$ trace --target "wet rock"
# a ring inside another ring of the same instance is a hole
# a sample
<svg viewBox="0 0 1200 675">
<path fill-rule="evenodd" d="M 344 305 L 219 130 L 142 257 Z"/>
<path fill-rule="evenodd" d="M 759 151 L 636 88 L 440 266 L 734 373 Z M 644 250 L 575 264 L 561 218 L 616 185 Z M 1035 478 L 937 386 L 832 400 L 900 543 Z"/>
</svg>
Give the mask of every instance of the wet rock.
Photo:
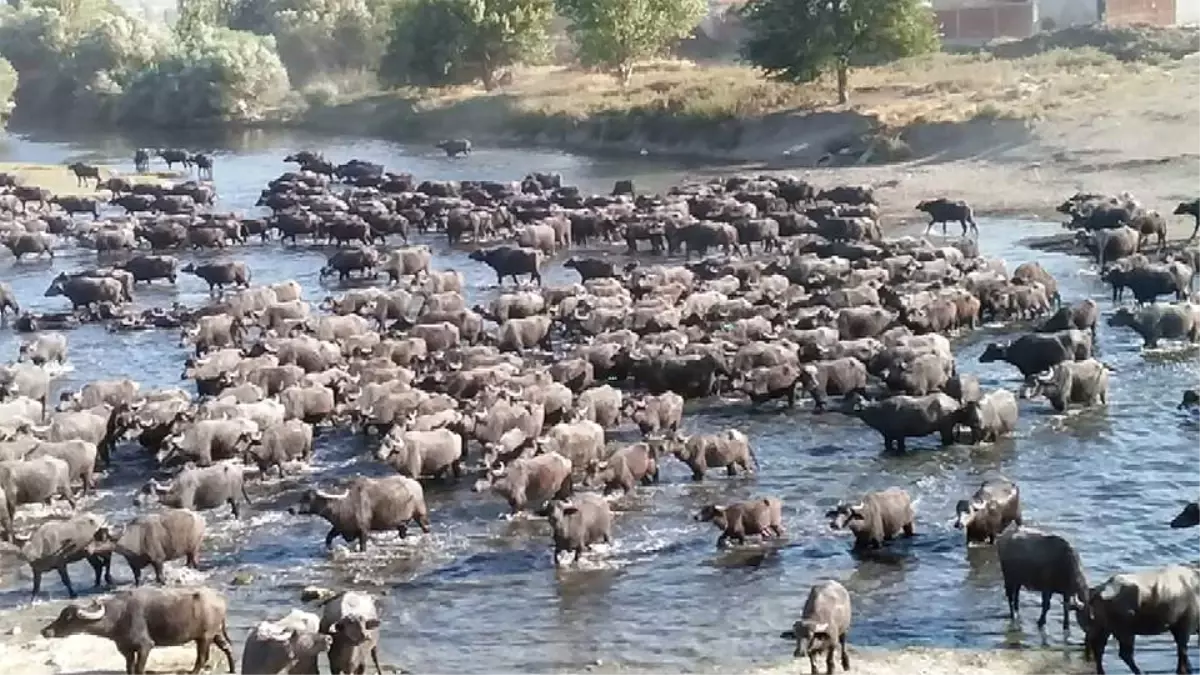
<svg viewBox="0 0 1200 675">
<path fill-rule="evenodd" d="M 308 586 L 303 589 L 301 593 L 301 602 L 309 602 L 318 601 L 327 599 L 335 595 L 334 591 L 322 587 L 312 586 Z"/>
</svg>

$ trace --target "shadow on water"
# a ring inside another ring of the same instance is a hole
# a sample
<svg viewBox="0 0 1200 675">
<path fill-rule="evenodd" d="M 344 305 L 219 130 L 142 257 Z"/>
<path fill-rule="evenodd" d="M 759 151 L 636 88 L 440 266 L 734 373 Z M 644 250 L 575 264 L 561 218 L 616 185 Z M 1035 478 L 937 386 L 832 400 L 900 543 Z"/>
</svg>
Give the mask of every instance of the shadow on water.
<svg viewBox="0 0 1200 675">
<path fill-rule="evenodd" d="M 714 401 L 688 405 L 684 433 L 738 428 L 753 440 L 761 471 L 732 479 L 714 471 L 700 484 L 677 461 L 664 460 L 661 483 L 619 500 L 612 547 L 586 555 L 580 567 L 554 571 L 546 522 L 536 518 L 502 519 L 508 507 L 494 495 L 471 493 L 472 477 L 427 488 L 434 531 L 404 540 L 382 533 L 364 556 L 336 543 L 334 552 L 324 550 L 325 522 L 285 512 L 306 485 L 331 486 L 351 476 L 388 473 L 370 455 L 377 441 L 339 431 L 318 435 L 313 469 L 251 486 L 254 503 L 237 522 L 223 508 L 209 514 L 203 577 L 229 595 L 234 636 L 266 615 L 298 605 L 298 589 L 310 584 L 383 591 L 385 657 L 417 672 L 575 671 L 598 659 L 625 668 L 688 673 L 711 668 L 739 669 L 785 657 L 791 649 L 775 635 L 799 616 L 812 582 L 828 577 L 842 579 L 854 594 L 856 642 L 881 648 L 922 645 L 988 648 L 1012 642 L 1028 646 L 1041 643 L 1031 630 L 1037 603 L 1029 593 L 1023 601 L 1025 633 L 1011 634 L 992 547 L 967 547 L 950 524 L 956 500 L 969 496 L 988 472 L 1002 472 L 1020 485 L 1027 522 L 1065 535 L 1077 546 L 1092 581 L 1115 572 L 1199 557 L 1196 537 L 1165 526 L 1183 498 L 1197 494 L 1197 426 L 1174 409 L 1179 391 L 1197 382 L 1196 353 L 1170 349 L 1142 351 L 1135 337 L 1102 324 L 1097 338 L 1105 361 L 1117 369 L 1107 407 L 1057 416 L 1043 401 L 1020 401 L 1021 423 L 1013 438 L 975 448 L 918 440 L 906 455 L 884 454 L 880 437 L 836 411 L 814 416 L 807 400 L 792 410 Z M 615 178 L 634 178 L 642 190 L 658 190 L 679 179 L 682 166 L 637 159 L 592 159 L 555 152 L 484 148 L 466 160 L 450 161 L 427 149 L 359 139 L 335 139 L 262 133 L 223 143 L 193 145 L 220 149 L 215 175 L 222 209 L 249 212 L 262 185 L 286 168 L 280 161 L 286 152 L 316 146 L 338 161 L 359 157 L 434 179 L 516 179 L 533 170 L 559 171 L 586 191 L 607 192 Z M 71 366 L 55 387 L 70 390 L 91 379 L 134 377 L 147 387 L 181 386 L 180 369 L 187 354 L 176 331 L 115 334 L 89 325 L 71 332 Z M 823 513 L 839 501 L 891 486 L 905 487 L 916 499 L 917 536 L 866 556 L 851 555 L 849 534 L 829 531 Z M 1081 262 L 1061 254 L 1029 251 L 1018 241 L 1057 225 L 980 218 L 982 251 L 1015 264 L 1036 258 L 1058 278 L 1065 302 L 1092 297 L 1109 313 L 1109 296 L 1093 275 L 1080 274 Z M 716 551 L 717 528 L 691 520 L 702 505 L 776 495 L 784 501 L 786 540 Z M 248 262 L 258 284 L 297 279 L 314 302 L 335 291 L 316 277 L 328 249 L 271 243 L 204 255 Z M 0 146 L 0 160 L 51 163 L 87 155 L 129 171 L 132 143 L 122 139 L 39 142 L 17 137 Z M 34 311 L 59 311 L 62 299 L 42 297 L 54 273 L 95 264 L 94 253 L 66 250 L 53 263 L 0 261 L 0 275 Z M 131 494 L 145 477 L 152 460 L 129 445 L 83 506 L 121 522 L 135 515 Z M 1007 339 L 1014 331 L 991 327 L 955 342 L 959 367 L 992 388 L 1017 386 L 1011 366 L 978 362 L 987 341 Z M 493 275 L 433 238 L 437 267 L 463 271 L 472 305 L 495 293 Z M 202 303 L 208 289 L 188 276 L 176 286 L 138 287 L 137 304 Z M 0 607 L 26 604 L 30 580 L 10 555 L 0 559 Z M 1139 640 L 1138 659 L 1147 669 L 1166 670 L 1174 663 L 1169 639 Z M 556 264 L 547 269 L 547 284 L 571 283 L 578 277 Z M 0 331 L 0 353 L 15 356 L 19 335 Z M 129 572 L 120 561 L 113 566 L 118 583 L 128 583 Z M 138 140 L 142 145 L 183 145 L 183 140 Z M 54 579 L 46 579 L 50 598 L 65 596 Z M 234 573 L 252 575 L 249 585 L 232 585 Z M 1064 643 L 1053 629 L 1046 638 L 1053 647 Z M 86 564 L 72 578 L 88 580 Z M 729 625 L 745 628 L 730 640 Z M 21 529 L 35 522 L 22 514 Z"/>
</svg>

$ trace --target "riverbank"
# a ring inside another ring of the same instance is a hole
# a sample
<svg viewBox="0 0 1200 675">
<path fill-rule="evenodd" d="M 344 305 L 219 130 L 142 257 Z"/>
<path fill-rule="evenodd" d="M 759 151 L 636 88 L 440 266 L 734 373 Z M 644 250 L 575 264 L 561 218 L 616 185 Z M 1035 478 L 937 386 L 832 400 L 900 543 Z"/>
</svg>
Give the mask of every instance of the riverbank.
<svg viewBox="0 0 1200 675">
<path fill-rule="evenodd" d="M 1066 675 L 1090 672 L 1079 651 L 1045 650 L 971 650 L 916 648 L 890 651 L 851 648 L 851 671 L 857 675 L 1032 675 L 1051 672 Z M 124 661 L 110 641 L 92 636 L 80 635 L 64 639 L 48 640 L 39 636 L 25 642 L 0 644 L 0 659 L 7 671 L 24 675 L 118 675 L 124 672 Z M 151 653 L 148 670 L 153 673 L 189 672 L 195 660 L 195 649 L 189 646 L 154 649 Z M 760 675 L 782 675 L 807 671 L 807 662 L 796 659 L 753 671 Z M 224 657 L 214 648 L 210 653 L 209 672 L 225 672 Z M 638 671 L 607 667 L 603 664 L 587 670 L 599 674 L 611 672 L 629 675 Z M 236 660 L 241 658 L 242 635 L 232 635 Z M 393 667 L 384 671 L 397 672 Z"/>
<path fill-rule="evenodd" d="M 86 184 L 80 184 L 76 176 L 67 166 L 50 164 L 36 164 L 16 162 L 0 162 L 0 174 L 15 175 L 22 184 L 46 188 L 57 196 L 93 196 L 99 191 L 95 180 L 87 179 Z M 163 180 L 179 180 L 187 177 L 183 173 L 174 172 L 124 173 L 105 167 L 100 167 L 101 182 L 117 174 L 134 183 L 145 183 Z"/>
</svg>

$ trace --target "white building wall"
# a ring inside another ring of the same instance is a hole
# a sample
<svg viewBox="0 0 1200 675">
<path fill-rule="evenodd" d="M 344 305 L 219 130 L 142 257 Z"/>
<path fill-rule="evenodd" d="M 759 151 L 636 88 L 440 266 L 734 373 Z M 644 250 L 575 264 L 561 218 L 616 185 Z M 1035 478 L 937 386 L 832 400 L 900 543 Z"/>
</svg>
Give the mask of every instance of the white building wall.
<svg viewBox="0 0 1200 675">
<path fill-rule="evenodd" d="M 1176 0 L 1176 23 L 1183 25 L 1191 25 L 1200 24 L 1200 0 Z"/>
</svg>

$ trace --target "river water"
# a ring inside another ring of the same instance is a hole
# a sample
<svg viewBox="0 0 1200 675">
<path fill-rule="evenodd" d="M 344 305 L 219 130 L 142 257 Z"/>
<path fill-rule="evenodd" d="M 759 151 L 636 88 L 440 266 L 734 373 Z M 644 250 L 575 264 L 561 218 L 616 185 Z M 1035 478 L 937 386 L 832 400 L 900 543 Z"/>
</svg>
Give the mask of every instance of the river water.
<svg viewBox="0 0 1200 675">
<path fill-rule="evenodd" d="M 1115 572 L 1200 559 L 1195 531 L 1170 530 L 1166 524 L 1200 490 L 1197 423 L 1174 410 L 1182 389 L 1197 385 L 1197 352 L 1167 348 L 1144 353 L 1132 332 L 1109 329 L 1101 320 L 1098 355 L 1115 370 L 1108 407 L 1056 416 L 1044 402 L 1022 402 L 1020 428 L 1013 438 L 990 446 L 937 449 L 932 442 L 917 442 L 904 457 L 884 456 L 879 436 L 837 413 L 814 416 L 809 409 L 752 411 L 745 404 L 715 401 L 688 408 L 687 430 L 741 429 L 753 439 L 762 468 L 757 477 L 691 483 L 681 464 L 667 461 L 660 484 L 619 501 L 614 544 L 574 568 L 555 573 L 544 523 L 502 520 L 503 502 L 469 492 L 470 481 L 427 488 L 434 532 L 402 543 L 385 534 L 367 554 L 323 551 L 324 521 L 287 515 L 286 507 L 307 481 L 385 472 L 369 455 L 366 441 L 338 432 L 319 435 L 312 472 L 251 487 L 255 505 L 238 523 L 212 512 L 200 577 L 229 594 L 235 643 L 255 621 L 294 606 L 304 585 L 353 586 L 384 594 L 383 660 L 417 672 L 542 672 L 574 670 L 602 660 L 605 668 L 664 671 L 743 670 L 787 659 L 792 647 L 775 636 L 801 612 L 809 586 L 823 576 L 841 579 L 855 599 L 852 645 L 891 648 L 912 646 L 1079 649 L 1079 629 L 1075 626 L 1065 644 L 1054 613 L 1045 636 L 1036 630 L 1037 601 L 1027 593 L 1021 630 L 1008 622 L 998 564 L 991 548 L 967 548 L 951 525 L 954 501 L 969 495 L 988 472 L 1001 472 L 1020 485 L 1027 523 L 1063 534 L 1077 546 L 1093 584 Z M 280 159 L 290 151 L 317 147 L 339 162 L 356 156 L 431 179 L 515 179 L 532 170 L 557 171 L 586 190 L 607 191 L 616 178 L 635 177 L 640 189 L 659 189 L 695 169 L 646 159 L 595 159 L 553 152 L 481 149 L 468 159 L 451 161 L 425 149 L 374 141 L 259 135 L 218 152 L 215 175 L 222 209 L 249 211 L 263 184 L 286 168 Z M 56 382 L 64 388 L 97 378 L 133 377 L 146 386 L 177 386 L 185 354 L 174 331 L 114 335 L 90 325 L 69 333 L 72 369 Z M 821 514 L 841 498 L 891 486 L 905 487 L 917 500 L 917 537 L 864 560 L 850 556 L 848 539 L 829 531 Z M 1036 258 L 1057 277 L 1066 303 L 1091 296 L 1111 311 L 1106 289 L 1080 259 L 1028 249 L 1021 240 L 1057 230 L 1057 224 L 981 219 L 981 251 L 1016 264 Z M 700 505 L 770 494 L 783 498 L 788 536 L 782 544 L 718 553 L 715 530 L 690 520 Z M 274 243 L 182 258 L 238 258 L 250 264 L 258 284 L 296 278 L 314 303 L 329 293 L 316 278 L 326 253 L 320 247 L 285 249 Z M 12 139 L 0 147 L 0 161 L 55 162 L 89 156 L 129 172 L 130 146 L 120 140 L 53 142 Z M 96 263 L 90 252 L 69 252 L 50 264 L 0 258 L 0 277 L 12 283 L 24 305 L 36 310 L 62 310 L 64 299 L 41 297 L 54 273 Z M 134 448 L 126 448 L 88 507 L 122 519 L 132 516 L 131 495 L 149 467 Z M 978 364 L 983 345 L 1006 331 L 989 327 L 955 342 L 959 368 L 977 374 L 986 387 L 1017 387 L 1016 370 L 1004 364 Z M 138 304 L 201 303 L 207 296 L 201 280 L 183 276 L 178 287 L 138 287 Z M 491 291 L 492 272 L 438 242 L 436 267 L 463 271 L 476 299 Z M 7 555 L 0 580 L 0 609 L 28 603 L 29 576 Z M 1169 638 L 1142 638 L 1138 658 L 1144 669 L 1171 670 L 1175 659 Z M 0 332 L 0 355 L 15 357 L 18 337 Z M 555 265 L 548 284 L 576 278 Z M 113 566 L 119 583 L 130 583 L 129 572 L 120 561 Z M 87 565 L 76 568 L 77 586 L 89 586 Z M 65 593 L 53 578 L 47 588 L 57 600 Z M 609 440 L 632 440 L 626 429 Z"/>
</svg>

